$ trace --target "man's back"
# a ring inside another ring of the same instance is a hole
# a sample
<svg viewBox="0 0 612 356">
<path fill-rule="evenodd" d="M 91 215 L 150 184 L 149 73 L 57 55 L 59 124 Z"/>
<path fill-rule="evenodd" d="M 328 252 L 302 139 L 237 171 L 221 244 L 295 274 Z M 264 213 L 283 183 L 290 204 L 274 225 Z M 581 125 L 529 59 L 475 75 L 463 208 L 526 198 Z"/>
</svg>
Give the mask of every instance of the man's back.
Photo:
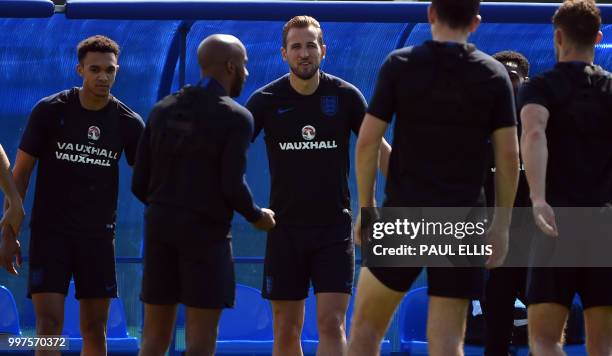
<svg viewBox="0 0 612 356">
<path fill-rule="evenodd" d="M 520 105 L 538 104 L 548 108 L 550 116 L 546 130 L 548 149 L 548 162 L 546 178 L 546 198 L 554 206 L 600 206 L 612 200 L 612 123 L 612 74 L 599 67 L 581 62 L 563 62 L 557 64 L 554 68 L 535 77 L 520 91 Z"/>
<path fill-rule="evenodd" d="M 388 90 L 378 90 L 370 105 L 369 112 L 378 118 L 390 118 L 394 111 L 398 116 L 394 129 L 394 138 L 387 185 L 387 206 L 419 205 L 424 206 L 472 206 L 481 200 L 481 188 L 485 177 L 487 141 L 492 132 L 500 127 L 514 126 L 516 122 L 511 83 L 503 66 L 492 58 L 477 50 L 473 46 L 429 41 L 423 45 L 394 51 L 388 58 L 381 71 L 379 86 L 384 85 Z"/>
<path fill-rule="evenodd" d="M 135 172 L 135 191 L 141 199 L 154 206 L 184 209 L 196 214 L 206 222 L 229 225 L 235 208 L 241 212 L 251 216 L 258 215 L 250 197 L 240 197 L 242 207 L 234 205 L 229 195 L 240 195 L 240 191 L 234 191 L 232 186 L 238 179 L 241 184 L 246 157 L 246 152 L 253 129 L 252 118 L 249 112 L 226 95 L 223 89 L 218 83 L 212 81 L 204 87 L 185 87 L 178 93 L 166 97 L 154 107 L 143 139 L 149 141 L 140 143 L 149 146 L 150 160 L 139 160 Z M 150 166 L 144 167 L 146 161 Z"/>
</svg>

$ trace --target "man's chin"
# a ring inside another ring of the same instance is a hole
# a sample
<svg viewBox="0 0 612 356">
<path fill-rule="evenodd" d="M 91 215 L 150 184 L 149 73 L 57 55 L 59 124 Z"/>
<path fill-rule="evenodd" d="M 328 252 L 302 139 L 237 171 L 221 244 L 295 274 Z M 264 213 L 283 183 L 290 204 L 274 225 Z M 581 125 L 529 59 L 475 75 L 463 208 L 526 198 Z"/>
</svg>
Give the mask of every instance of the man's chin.
<svg viewBox="0 0 612 356">
<path fill-rule="evenodd" d="M 100 98 L 105 98 L 109 96 L 110 95 L 110 91 L 97 91 L 93 93 L 95 97 Z"/>
<path fill-rule="evenodd" d="M 291 71 L 294 75 L 303 80 L 308 80 L 314 77 L 318 72 L 318 68 L 308 72 L 300 72 L 299 70 L 295 70 L 291 69 Z"/>
</svg>

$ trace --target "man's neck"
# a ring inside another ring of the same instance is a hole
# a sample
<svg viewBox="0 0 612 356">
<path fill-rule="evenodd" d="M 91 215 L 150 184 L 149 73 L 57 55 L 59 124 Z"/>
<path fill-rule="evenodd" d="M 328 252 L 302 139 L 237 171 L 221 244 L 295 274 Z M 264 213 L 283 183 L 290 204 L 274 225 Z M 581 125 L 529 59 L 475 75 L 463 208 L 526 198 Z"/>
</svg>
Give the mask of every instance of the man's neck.
<svg viewBox="0 0 612 356">
<path fill-rule="evenodd" d="M 110 100 L 110 95 L 103 97 L 98 97 L 90 94 L 85 90 L 83 88 L 79 88 L 79 100 L 82 107 L 88 110 L 94 111 L 99 110 L 103 108 L 107 105 Z"/>
<path fill-rule="evenodd" d="M 295 91 L 302 95 L 310 95 L 314 93 L 317 89 L 319 85 L 320 81 L 320 73 L 318 70 L 312 77 L 306 80 L 300 78 L 291 72 L 289 78 L 290 84 Z"/>
<path fill-rule="evenodd" d="M 432 40 L 439 42 L 454 42 L 464 44 L 466 44 L 469 35 L 466 31 L 460 30 L 455 30 L 450 28 L 446 26 L 440 26 L 435 29 L 435 31 L 432 27 Z"/>
<path fill-rule="evenodd" d="M 569 51 L 562 51 L 559 57 L 559 63 L 566 62 L 584 62 L 589 64 L 593 64 L 594 60 L 594 53 L 582 51 L 571 50 Z"/>
</svg>

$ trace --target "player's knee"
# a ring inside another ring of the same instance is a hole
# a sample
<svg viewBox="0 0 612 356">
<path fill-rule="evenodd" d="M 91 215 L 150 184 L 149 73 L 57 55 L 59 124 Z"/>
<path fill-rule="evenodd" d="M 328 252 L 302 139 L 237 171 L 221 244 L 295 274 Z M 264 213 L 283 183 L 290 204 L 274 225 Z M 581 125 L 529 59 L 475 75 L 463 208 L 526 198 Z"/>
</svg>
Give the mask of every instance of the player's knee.
<svg viewBox="0 0 612 356">
<path fill-rule="evenodd" d="M 612 341 L 608 335 L 588 335 L 586 342 L 586 346 L 588 355 L 595 356 L 608 356 L 612 354 Z"/>
<path fill-rule="evenodd" d="M 353 317 L 351 321 L 350 335 L 349 336 L 353 343 L 357 343 L 378 344 L 383 338 L 386 330 L 382 330 L 374 325 L 376 324 L 369 321 L 365 318 L 357 318 Z"/>
<path fill-rule="evenodd" d="M 41 315 L 37 315 L 36 320 L 36 330 L 39 335 L 58 335 L 61 333 L 62 323 L 63 321 L 61 316 L 50 314 L 43 314 Z"/>
<path fill-rule="evenodd" d="M 143 343 L 147 343 L 152 348 L 158 350 L 167 350 L 172 341 L 172 334 L 164 333 L 161 332 L 156 334 L 150 334 L 148 335 L 143 333 Z"/>
<path fill-rule="evenodd" d="M 216 344 L 214 338 L 211 342 L 200 342 L 196 344 L 187 345 L 185 355 L 188 356 L 214 356 L 215 350 L 215 346 Z"/>
<path fill-rule="evenodd" d="M 301 326 L 294 320 L 281 319 L 275 322 L 274 338 L 279 340 L 281 342 L 288 342 L 300 339 L 301 333 Z"/>
<path fill-rule="evenodd" d="M 150 356 L 165 355 L 168 350 L 171 340 L 160 339 L 143 335 L 142 341 L 140 347 L 140 355 L 146 356 Z"/>
<path fill-rule="evenodd" d="M 341 338 L 345 336 L 344 315 L 340 313 L 323 313 L 323 315 L 318 315 L 317 320 L 318 332 L 322 337 L 335 338 Z"/>
<path fill-rule="evenodd" d="M 529 345 L 532 352 L 535 356 L 543 354 L 547 354 L 551 350 L 562 346 L 559 338 L 546 333 L 531 332 L 529 336 Z"/>
<path fill-rule="evenodd" d="M 446 350 L 457 350 L 462 348 L 463 342 L 463 335 L 459 332 L 454 332 L 447 330 L 436 330 L 436 328 L 432 328 L 427 330 L 427 337 L 430 344 L 441 347 Z"/>
<path fill-rule="evenodd" d="M 106 335 L 106 318 L 89 318 L 91 319 L 81 320 L 80 327 L 83 338 L 104 338 Z"/>
</svg>

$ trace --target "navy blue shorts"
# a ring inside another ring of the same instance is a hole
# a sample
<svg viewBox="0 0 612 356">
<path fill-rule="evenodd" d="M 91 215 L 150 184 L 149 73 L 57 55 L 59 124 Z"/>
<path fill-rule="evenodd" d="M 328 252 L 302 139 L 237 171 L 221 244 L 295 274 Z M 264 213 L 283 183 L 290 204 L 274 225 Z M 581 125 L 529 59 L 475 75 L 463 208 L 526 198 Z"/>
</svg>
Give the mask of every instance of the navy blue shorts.
<svg viewBox="0 0 612 356">
<path fill-rule="evenodd" d="M 469 267 L 449 267 L 445 268 L 427 268 L 428 295 L 433 296 L 466 299 L 480 299 L 484 292 L 484 281 L 485 273 L 483 268 Z M 407 292 L 413 283 L 422 271 L 423 267 L 371 267 L 369 269 L 376 278 L 382 283 L 389 288 L 399 292 Z"/>
<path fill-rule="evenodd" d="M 36 293 L 56 293 L 67 294 L 70 281 L 73 277 L 75 282 L 76 299 L 89 298 L 117 298 L 117 288 L 115 266 L 115 243 L 114 236 L 109 234 L 73 235 L 41 228 L 32 228 L 29 251 L 28 297 Z"/>
<path fill-rule="evenodd" d="M 563 305 L 570 309 L 576 292 L 580 296 L 582 303 L 584 309 L 601 306 L 612 306 L 612 268 L 577 267 L 569 268 L 561 268 L 542 267 L 538 268 L 530 268 L 527 281 L 527 301 L 529 304 L 548 303 L 554 303 Z"/>
<path fill-rule="evenodd" d="M 142 284 L 141 299 L 144 303 L 162 305 L 182 303 L 189 307 L 209 309 L 231 308 L 234 304 L 235 292 L 235 279 L 229 226 L 223 225 L 204 224 L 197 215 L 175 209 L 148 207 L 145 217 L 144 269 Z"/>
<path fill-rule="evenodd" d="M 262 293 L 264 298 L 274 300 L 301 300 L 307 297 L 311 280 L 316 293 L 342 293 L 351 294 L 352 290 L 355 265 L 354 260 L 354 247 L 351 221 L 342 224 L 320 227 L 277 226 L 268 233 L 264 266 L 264 275 Z"/>
</svg>

